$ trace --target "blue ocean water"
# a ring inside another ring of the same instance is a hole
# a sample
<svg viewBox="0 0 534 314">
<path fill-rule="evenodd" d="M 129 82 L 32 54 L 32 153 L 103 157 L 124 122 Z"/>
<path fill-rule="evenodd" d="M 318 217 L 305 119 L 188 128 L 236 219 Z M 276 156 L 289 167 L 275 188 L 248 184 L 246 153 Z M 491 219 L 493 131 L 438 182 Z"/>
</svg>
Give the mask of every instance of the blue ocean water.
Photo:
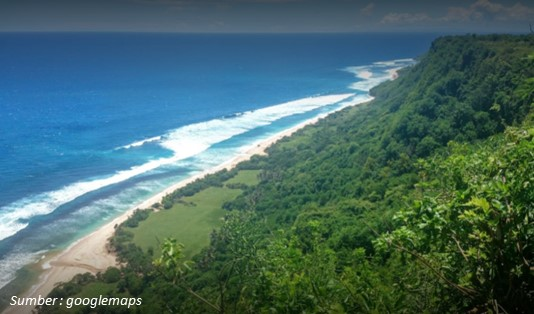
<svg viewBox="0 0 534 314">
<path fill-rule="evenodd" d="M 226 161 L 264 139 L 301 122 L 369 99 L 368 89 L 389 78 L 388 70 L 409 65 L 428 48 L 435 34 L 413 34 L 245 35 L 140 34 L 98 33 L 0 33 L 0 288 L 12 280 L 16 269 L 33 261 L 48 250 L 66 245 L 171 184 Z"/>
</svg>

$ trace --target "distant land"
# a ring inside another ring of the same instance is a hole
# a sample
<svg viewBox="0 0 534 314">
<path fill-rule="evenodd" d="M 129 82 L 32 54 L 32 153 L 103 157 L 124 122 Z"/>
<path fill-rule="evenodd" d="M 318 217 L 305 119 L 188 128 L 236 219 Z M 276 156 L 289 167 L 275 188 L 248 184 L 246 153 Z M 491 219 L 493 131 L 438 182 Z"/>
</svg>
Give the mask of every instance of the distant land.
<svg viewBox="0 0 534 314">
<path fill-rule="evenodd" d="M 534 169 L 534 35 L 474 35 L 444 36 L 432 41 L 423 56 L 402 56 L 342 67 L 350 79 L 328 67 L 315 68 L 305 59 L 295 71 L 276 65 L 271 69 L 298 79 L 293 84 L 305 94 L 321 86 L 321 93 L 310 98 L 286 99 L 280 105 L 242 110 L 238 114 L 193 125 L 192 135 L 207 130 L 212 138 L 220 135 L 217 124 L 243 129 L 252 114 L 259 121 L 270 118 L 269 123 L 247 129 L 243 138 L 235 135 L 207 145 L 211 159 L 235 141 L 248 150 L 230 150 L 225 163 L 213 162 L 209 175 L 188 171 L 188 180 L 132 211 L 130 218 L 107 227 L 112 239 L 99 238 L 105 256 L 117 258 L 118 264 L 105 265 L 98 274 L 83 273 L 53 289 L 47 297 L 88 302 L 68 308 L 60 304 L 38 307 L 38 313 L 124 312 L 227 313 L 327 313 L 412 312 L 528 313 L 534 306 L 534 250 L 531 245 L 534 235 L 534 190 L 532 186 Z M 177 140 L 167 144 L 177 155 L 183 144 L 172 134 L 185 134 L 188 126 L 160 137 L 159 133 L 146 133 L 143 139 L 115 146 L 119 150 L 143 148 L 148 155 L 160 152 L 159 158 L 173 158 L 151 146 L 159 142 Z M 118 303 L 102 304 L 102 297 L 143 301 L 130 307 Z M 10 301 L 9 286 L 2 293 L 3 306 Z M 316 54 L 324 53 L 323 65 L 331 54 L 318 48 Z M 156 170 L 148 178 L 166 177 Z M 193 161 L 205 161 L 206 155 L 198 154 Z M 17 313 L 16 305 L 5 312 Z M 282 98 L 300 90 L 286 91 Z M 191 144 L 204 144 L 201 137 Z M 268 64 L 261 73 L 270 73 Z M 267 82 L 260 74 L 256 79 Z"/>
</svg>

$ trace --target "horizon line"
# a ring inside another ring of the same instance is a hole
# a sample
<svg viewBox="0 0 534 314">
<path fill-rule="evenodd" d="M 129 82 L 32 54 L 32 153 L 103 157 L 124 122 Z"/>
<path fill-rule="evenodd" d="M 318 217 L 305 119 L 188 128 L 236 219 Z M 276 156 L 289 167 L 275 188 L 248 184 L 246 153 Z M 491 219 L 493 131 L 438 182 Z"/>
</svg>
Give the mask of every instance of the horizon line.
<svg viewBox="0 0 534 314">
<path fill-rule="evenodd" d="M 430 31 L 425 30 L 415 31 L 408 31 L 396 30 L 386 31 L 382 30 L 372 31 L 297 31 L 293 32 L 261 31 L 231 31 L 217 32 L 195 31 L 160 31 L 138 30 L 0 30 L 0 34 L 172 34 L 195 35 L 324 35 L 377 34 L 415 34 L 456 35 L 469 35 L 511 34 L 517 35 L 520 34 L 529 35 L 525 32 L 497 31 L 437 31 L 438 30 Z"/>
</svg>

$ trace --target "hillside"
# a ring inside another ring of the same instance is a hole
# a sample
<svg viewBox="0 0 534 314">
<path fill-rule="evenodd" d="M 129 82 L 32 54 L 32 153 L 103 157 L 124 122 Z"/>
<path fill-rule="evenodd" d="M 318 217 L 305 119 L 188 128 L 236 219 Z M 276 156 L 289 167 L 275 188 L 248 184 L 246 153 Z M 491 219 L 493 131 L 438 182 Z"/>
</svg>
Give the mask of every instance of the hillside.
<svg viewBox="0 0 534 314">
<path fill-rule="evenodd" d="M 220 207 L 228 211 L 221 226 L 210 234 L 210 244 L 186 264 L 182 256 L 181 239 L 167 239 L 169 226 L 161 232 L 161 249 L 135 241 L 135 226 L 147 231 L 153 213 L 144 212 L 119 229 L 113 243 L 125 265 L 118 276 L 110 278 L 116 270 L 112 269 L 98 279 L 87 276 L 55 289 L 53 296 L 81 295 L 105 282 L 108 295 L 125 294 L 143 298 L 142 312 L 203 313 L 207 311 L 241 313 L 421 312 L 488 312 L 527 313 L 534 305 L 534 251 L 532 247 L 534 210 L 534 36 L 473 35 L 438 38 L 415 66 L 402 70 L 398 79 L 381 85 L 372 91 L 376 99 L 370 103 L 338 112 L 271 147 L 267 156 L 256 157 L 233 170 L 209 177 L 169 196 L 160 210 L 172 211 L 198 201 L 198 195 L 207 189 L 232 190 L 231 197 L 218 197 Z M 42 308 L 42 313 L 62 311 L 66 309 Z M 251 173 L 258 178 L 242 178 Z M 96 308 L 98 313 L 110 308 Z"/>
</svg>

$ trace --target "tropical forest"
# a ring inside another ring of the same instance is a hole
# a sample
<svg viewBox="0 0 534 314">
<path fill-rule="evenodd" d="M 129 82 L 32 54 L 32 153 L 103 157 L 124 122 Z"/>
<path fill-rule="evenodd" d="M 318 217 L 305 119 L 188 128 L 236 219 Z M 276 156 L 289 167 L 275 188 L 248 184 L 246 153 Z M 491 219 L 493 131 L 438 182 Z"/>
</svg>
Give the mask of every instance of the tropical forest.
<svg viewBox="0 0 534 314">
<path fill-rule="evenodd" d="M 439 37 L 414 65 L 400 70 L 398 78 L 379 85 L 370 92 L 375 100 L 336 112 L 269 147 L 266 155 L 257 155 L 233 169 L 212 174 L 166 196 L 163 201 L 149 208 L 141 208 L 124 223 L 117 226 L 108 247 L 117 254 L 121 266 L 96 275 L 82 274 L 54 289 L 49 296 L 60 298 L 101 295 L 142 298 L 142 304 L 134 307 L 77 307 L 41 306 L 39 313 L 439 313 L 531 313 L 534 308 L 534 39 L 532 35 L 472 35 Z"/>
</svg>

